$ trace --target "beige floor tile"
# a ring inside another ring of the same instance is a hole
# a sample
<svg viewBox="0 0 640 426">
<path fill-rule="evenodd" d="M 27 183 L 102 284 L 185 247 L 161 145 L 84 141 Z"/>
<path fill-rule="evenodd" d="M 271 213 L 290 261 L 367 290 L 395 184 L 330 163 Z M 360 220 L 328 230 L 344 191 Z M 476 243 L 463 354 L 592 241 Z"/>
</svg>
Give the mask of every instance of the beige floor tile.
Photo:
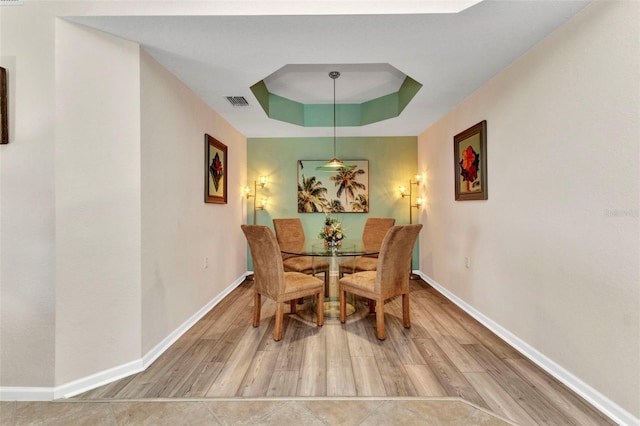
<svg viewBox="0 0 640 426">
<path fill-rule="evenodd" d="M 75 426 L 116 425 L 115 419 L 109 403 L 104 403 L 90 402 L 86 403 L 66 402 L 54 402 L 16 402 L 15 423 L 16 426 L 27 425 L 46 425 L 50 426 L 59 425 L 68 425 L 72 424 Z"/>
<path fill-rule="evenodd" d="M 4 426 L 5 425 L 10 426 L 14 424 L 14 420 L 16 408 L 16 401 L 0 401 L 0 425 Z"/>
<path fill-rule="evenodd" d="M 299 401 L 295 401 L 270 415 L 265 418 L 254 425 L 275 426 L 289 425 L 322 426 L 326 426 L 326 423 L 324 422 L 307 409 L 303 402 Z"/>
<path fill-rule="evenodd" d="M 442 400 L 411 398 L 406 399 L 360 398 L 329 399 L 323 398 L 284 398 L 278 399 L 182 400 L 95 401 L 77 402 L 2 402 L 0 406 L 0 426 L 27 425 L 85 425 L 89 426 L 160 425 L 284 425 L 291 424 L 343 426 L 358 425 L 476 425 L 491 426 L 512 424 L 497 416 L 458 399 Z"/>
<path fill-rule="evenodd" d="M 378 400 L 347 400 L 313 400 L 305 401 L 304 404 L 314 415 L 331 425 L 339 425 L 343 426 L 354 425 L 359 425 L 361 421 L 369 415 L 371 411 L 375 410 L 385 402 Z"/>
<path fill-rule="evenodd" d="M 266 401 L 252 400 L 236 400 L 234 401 L 207 401 L 203 402 L 223 425 L 253 425 L 257 424 L 268 416 L 279 410 L 285 409 L 292 402 L 285 400 Z"/>
<path fill-rule="evenodd" d="M 199 401 L 189 402 L 175 401 L 155 401 L 153 402 L 120 402 L 112 403 L 113 411 L 117 420 L 117 425 L 151 425 L 155 426 L 168 425 L 213 425 L 220 424 L 205 404 Z"/>
<path fill-rule="evenodd" d="M 387 426 L 391 425 L 414 426 L 423 426 L 437 423 L 426 423 L 424 417 L 405 408 L 396 402 L 386 402 L 370 413 L 360 424 L 363 426 Z"/>
<path fill-rule="evenodd" d="M 467 422 L 468 425 L 481 426 L 503 426 L 514 425 L 514 423 L 509 422 L 487 413 L 483 411 L 478 409 L 470 416 Z"/>
<path fill-rule="evenodd" d="M 444 425 L 453 424 L 461 424 L 461 420 L 467 419 L 477 408 L 460 400 L 453 399 L 451 400 L 415 400 L 399 401 L 398 404 L 404 408 L 418 414 L 428 421 L 432 424 Z"/>
</svg>

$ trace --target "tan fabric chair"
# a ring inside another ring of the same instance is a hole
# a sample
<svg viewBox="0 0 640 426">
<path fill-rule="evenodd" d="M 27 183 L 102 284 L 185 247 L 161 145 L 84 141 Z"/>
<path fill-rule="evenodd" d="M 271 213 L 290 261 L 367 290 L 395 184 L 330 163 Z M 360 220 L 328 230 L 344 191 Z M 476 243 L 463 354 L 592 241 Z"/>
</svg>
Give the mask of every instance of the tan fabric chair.
<svg viewBox="0 0 640 426">
<path fill-rule="evenodd" d="M 409 309 L 409 286 L 412 251 L 419 232 L 422 227 L 421 223 L 413 225 L 397 225 L 390 230 L 383 241 L 378 261 L 378 267 L 376 271 L 364 271 L 345 276 L 339 280 L 340 320 L 343 324 L 346 320 L 346 292 L 373 300 L 375 304 L 377 339 L 385 340 L 384 315 L 384 302 L 388 299 L 401 295 L 403 308 L 403 323 L 406 328 L 411 327 Z"/>
<path fill-rule="evenodd" d="M 317 325 L 322 326 L 324 322 L 324 284 L 322 280 L 309 275 L 297 272 L 285 272 L 283 266 L 279 247 L 274 234 L 269 227 L 260 225 L 240 225 L 248 241 L 252 257 L 254 269 L 254 302 L 253 327 L 259 327 L 262 294 L 276 301 L 275 327 L 272 338 L 276 341 L 281 341 L 284 316 L 284 302 L 290 302 L 291 313 L 296 313 L 296 299 L 313 295 L 317 296 Z"/>
<path fill-rule="evenodd" d="M 383 240 L 389 230 L 395 225 L 395 218 L 368 218 L 365 223 L 362 239 L 365 250 L 370 250 L 379 251 Z M 339 276 L 341 277 L 345 274 L 349 274 L 364 271 L 376 271 L 378 260 L 378 255 L 377 255 L 365 256 L 355 259 L 351 259 L 341 263 L 339 266 Z"/>
<path fill-rule="evenodd" d="M 281 218 L 272 220 L 278 244 L 281 250 L 301 251 L 304 247 L 305 241 L 305 235 L 301 220 L 298 218 Z M 298 272 L 311 275 L 318 273 L 324 273 L 325 286 L 329 284 L 329 263 L 318 258 L 315 259 L 309 256 L 298 256 L 290 254 L 282 254 L 284 270 L 288 272 Z"/>
</svg>

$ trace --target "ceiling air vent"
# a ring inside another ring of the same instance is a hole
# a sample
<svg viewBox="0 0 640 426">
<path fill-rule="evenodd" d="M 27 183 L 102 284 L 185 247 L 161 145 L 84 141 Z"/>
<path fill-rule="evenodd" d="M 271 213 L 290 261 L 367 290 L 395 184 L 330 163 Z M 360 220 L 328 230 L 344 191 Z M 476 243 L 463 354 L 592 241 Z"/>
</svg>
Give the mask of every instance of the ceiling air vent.
<svg viewBox="0 0 640 426">
<path fill-rule="evenodd" d="M 0 6 L 24 5 L 24 0 L 0 0 Z"/>
<path fill-rule="evenodd" d="M 249 104 L 246 99 L 242 96 L 227 96 L 226 99 L 230 102 L 232 106 L 236 107 L 240 107 L 249 106 Z"/>
</svg>

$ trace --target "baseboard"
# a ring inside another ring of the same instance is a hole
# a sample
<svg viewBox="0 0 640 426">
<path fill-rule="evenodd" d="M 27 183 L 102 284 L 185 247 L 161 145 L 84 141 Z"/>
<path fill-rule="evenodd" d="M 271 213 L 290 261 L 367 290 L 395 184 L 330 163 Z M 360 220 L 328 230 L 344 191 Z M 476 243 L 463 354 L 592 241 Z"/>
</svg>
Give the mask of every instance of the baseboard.
<svg viewBox="0 0 640 426">
<path fill-rule="evenodd" d="M 169 335 L 158 344 L 142 358 L 143 369 L 146 369 L 150 365 L 163 353 L 197 322 L 223 299 L 244 281 L 246 274 L 237 279 L 229 286 L 186 321 L 172 333 Z"/>
<path fill-rule="evenodd" d="M 640 420 L 568 371 L 495 322 L 478 311 L 431 278 L 418 270 L 418 275 L 441 294 L 466 312 L 541 368 L 564 384 L 587 401 L 613 421 L 621 425 L 640 425 Z"/>
<path fill-rule="evenodd" d="M 49 401 L 54 399 L 54 387 L 0 387 L 0 401 Z"/>
<path fill-rule="evenodd" d="M 68 398 L 142 371 L 150 365 L 176 341 L 197 322 L 233 290 L 244 281 L 246 274 L 244 274 L 199 310 L 140 359 L 132 361 L 56 387 L 0 387 L 0 401 L 48 401 L 60 398 Z"/>
<path fill-rule="evenodd" d="M 71 397 L 87 391 L 107 384 L 114 381 L 142 371 L 143 369 L 141 360 L 135 360 L 128 363 L 120 365 L 65 384 L 54 388 L 54 399 L 65 398 Z"/>
</svg>

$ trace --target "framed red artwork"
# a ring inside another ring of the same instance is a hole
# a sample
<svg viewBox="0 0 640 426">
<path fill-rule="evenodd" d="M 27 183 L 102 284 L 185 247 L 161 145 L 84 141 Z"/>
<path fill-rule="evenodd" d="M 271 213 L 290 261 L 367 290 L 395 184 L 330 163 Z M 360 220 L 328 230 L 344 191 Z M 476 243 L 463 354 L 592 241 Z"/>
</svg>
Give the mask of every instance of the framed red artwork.
<svg viewBox="0 0 640 426">
<path fill-rule="evenodd" d="M 206 133 L 205 136 L 205 195 L 204 199 L 205 203 L 227 204 L 227 178 L 228 174 L 227 161 L 227 146 Z"/>
<path fill-rule="evenodd" d="M 455 200 L 461 201 L 470 200 L 486 200 L 488 197 L 487 186 L 487 151 L 486 146 L 487 124 L 485 120 L 454 136 Z"/>
</svg>

